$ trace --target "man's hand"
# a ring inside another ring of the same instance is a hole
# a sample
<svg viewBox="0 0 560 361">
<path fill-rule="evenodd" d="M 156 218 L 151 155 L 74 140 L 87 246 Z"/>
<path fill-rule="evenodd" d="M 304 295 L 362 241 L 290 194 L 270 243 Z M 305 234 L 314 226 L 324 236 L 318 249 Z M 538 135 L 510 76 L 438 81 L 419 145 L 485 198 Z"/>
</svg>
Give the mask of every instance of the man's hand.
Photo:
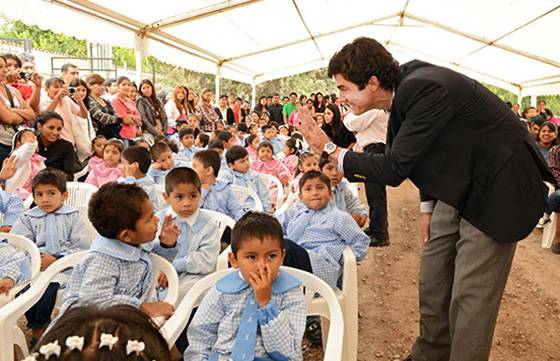
<svg viewBox="0 0 560 361">
<path fill-rule="evenodd" d="M 421 218 L 421 236 L 423 243 L 427 243 L 430 237 L 430 226 L 432 217 L 432 213 L 422 213 Z"/>
<path fill-rule="evenodd" d="M 12 287 L 13 288 L 15 284 L 14 280 L 12 280 L 12 279 L 7 277 L 0 280 L 0 294 L 4 293 L 7 297 L 8 294 Z"/>
<path fill-rule="evenodd" d="M 172 222 L 172 216 L 169 214 L 165 216 L 164 220 L 160 234 L 159 239 L 162 244 L 167 247 L 175 247 L 178 238 L 180 234 L 180 229 L 177 225 Z"/>
<path fill-rule="evenodd" d="M 164 301 L 159 301 L 157 302 L 144 303 L 140 305 L 140 310 L 147 314 L 148 316 L 153 317 L 157 317 L 162 316 L 166 319 L 170 318 L 174 313 L 174 307 L 170 304 Z"/>
<path fill-rule="evenodd" d="M 317 154 L 321 154 L 323 150 L 325 144 L 331 141 L 330 139 L 318 125 L 314 119 L 310 110 L 304 107 L 299 112 L 300 125 L 299 129 L 302 133 L 307 141 L 311 149 Z"/>
<path fill-rule="evenodd" d="M 268 265 L 264 265 L 264 268 L 259 265 L 256 272 L 250 273 L 247 281 L 253 289 L 258 304 L 261 309 L 265 307 L 270 301 L 272 293 L 272 288 L 273 278 L 272 273 Z"/>
<path fill-rule="evenodd" d="M 57 260 L 57 258 L 51 255 L 45 254 L 41 254 L 41 262 L 40 271 L 44 271 L 53 263 Z"/>
<path fill-rule="evenodd" d="M 9 157 L 4 159 L 2 166 L 2 168 L 0 171 L 0 180 L 6 180 L 12 177 L 15 173 L 17 169 L 17 159 L 16 155 L 12 155 Z"/>
</svg>

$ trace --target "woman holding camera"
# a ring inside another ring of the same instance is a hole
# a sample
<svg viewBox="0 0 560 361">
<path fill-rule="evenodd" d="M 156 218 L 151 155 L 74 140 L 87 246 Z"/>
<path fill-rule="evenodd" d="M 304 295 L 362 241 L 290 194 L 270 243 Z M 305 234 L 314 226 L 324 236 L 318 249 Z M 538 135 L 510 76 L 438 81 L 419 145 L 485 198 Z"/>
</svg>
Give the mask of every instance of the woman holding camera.
<svg viewBox="0 0 560 361">
<path fill-rule="evenodd" d="M 12 139 L 17 130 L 18 126 L 26 121 L 31 121 L 35 116 L 34 112 L 22 98 L 19 92 L 13 87 L 6 85 L 6 78 L 8 71 L 6 59 L 0 55 L 0 165 L 11 151 Z"/>
</svg>

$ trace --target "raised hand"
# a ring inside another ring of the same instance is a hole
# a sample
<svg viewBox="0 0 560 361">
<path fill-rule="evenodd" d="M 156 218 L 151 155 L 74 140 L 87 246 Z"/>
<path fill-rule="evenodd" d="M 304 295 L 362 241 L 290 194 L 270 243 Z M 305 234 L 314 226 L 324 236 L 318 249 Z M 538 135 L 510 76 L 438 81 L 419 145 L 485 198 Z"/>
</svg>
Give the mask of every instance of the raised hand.
<svg viewBox="0 0 560 361">
<path fill-rule="evenodd" d="M 324 132 L 317 124 L 312 115 L 311 111 L 304 106 L 299 112 L 300 125 L 299 129 L 302 133 L 307 141 L 312 150 L 317 154 L 322 154 L 324 144 L 330 142 L 330 139 Z"/>
<path fill-rule="evenodd" d="M 248 277 L 248 281 L 254 291 L 255 297 L 260 308 L 264 308 L 269 302 L 271 298 L 272 293 L 272 289 L 273 277 L 272 272 L 266 263 L 263 267 L 259 264 L 256 272 L 251 272 Z"/>
<path fill-rule="evenodd" d="M 2 168 L 0 171 L 0 180 L 5 180 L 11 178 L 15 173 L 17 169 L 17 159 L 16 155 L 12 155 L 9 157 L 4 159 L 2 166 Z"/>
<path fill-rule="evenodd" d="M 169 214 L 165 216 L 159 238 L 161 243 L 167 247 L 174 247 L 180 234 L 180 229 L 177 225 L 172 222 L 172 216 Z"/>
</svg>

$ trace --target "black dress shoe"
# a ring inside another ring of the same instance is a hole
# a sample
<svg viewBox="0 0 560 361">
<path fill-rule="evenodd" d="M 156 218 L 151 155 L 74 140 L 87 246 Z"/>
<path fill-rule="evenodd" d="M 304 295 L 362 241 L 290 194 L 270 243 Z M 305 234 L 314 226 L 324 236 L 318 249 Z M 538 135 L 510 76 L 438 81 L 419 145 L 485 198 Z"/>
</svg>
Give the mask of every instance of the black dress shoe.
<svg viewBox="0 0 560 361">
<path fill-rule="evenodd" d="M 388 238 L 383 240 L 375 238 L 376 237 L 371 236 L 370 238 L 370 242 L 369 246 L 372 247 L 382 247 L 389 246 L 390 244 L 390 242 Z"/>
<path fill-rule="evenodd" d="M 409 355 L 402 361 L 413 361 L 412 357 L 413 356 Z"/>
<path fill-rule="evenodd" d="M 554 243 L 556 244 L 552 244 L 550 249 L 553 253 L 558 254 L 560 254 L 560 243 Z"/>
</svg>

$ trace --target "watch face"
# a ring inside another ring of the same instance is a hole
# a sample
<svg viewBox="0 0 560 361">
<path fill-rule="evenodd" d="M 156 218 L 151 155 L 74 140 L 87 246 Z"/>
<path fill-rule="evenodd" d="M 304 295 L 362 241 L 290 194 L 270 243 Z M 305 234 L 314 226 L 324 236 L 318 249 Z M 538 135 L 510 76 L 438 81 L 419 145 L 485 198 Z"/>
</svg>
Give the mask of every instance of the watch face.
<svg viewBox="0 0 560 361">
<path fill-rule="evenodd" d="M 330 154 L 336 150 L 336 145 L 333 143 L 326 143 L 324 147 L 324 151 Z"/>
</svg>

